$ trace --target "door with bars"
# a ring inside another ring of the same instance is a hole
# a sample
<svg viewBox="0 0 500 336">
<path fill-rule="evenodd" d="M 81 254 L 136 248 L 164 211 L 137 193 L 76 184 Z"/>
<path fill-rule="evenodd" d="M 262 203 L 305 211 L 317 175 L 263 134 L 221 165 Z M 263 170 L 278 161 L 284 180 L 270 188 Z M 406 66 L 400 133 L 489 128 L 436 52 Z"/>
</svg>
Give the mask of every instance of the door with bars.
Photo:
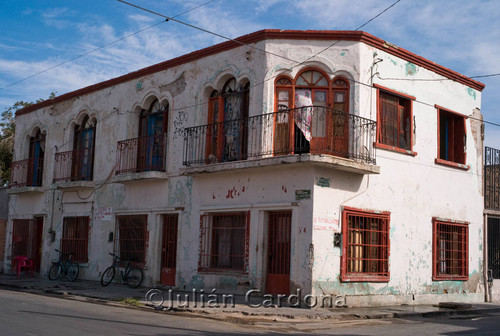
<svg viewBox="0 0 500 336">
<path fill-rule="evenodd" d="M 291 211 L 280 211 L 278 212 L 270 212 L 268 215 L 268 255 L 266 285 L 266 293 L 271 294 L 283 294 L 288 295 L 290 292 L 290 264 L 291 232 Z"/>
<path fill-rule="evenodd" d="M 160 281 L 162 285 L 169 286 L 175 286 L 176 270 L 177 245 L 178 225 L 178 215 L 176 214 L 163 215 L 163 234 L 161 260 L 161 272 Z"/>
</svg>

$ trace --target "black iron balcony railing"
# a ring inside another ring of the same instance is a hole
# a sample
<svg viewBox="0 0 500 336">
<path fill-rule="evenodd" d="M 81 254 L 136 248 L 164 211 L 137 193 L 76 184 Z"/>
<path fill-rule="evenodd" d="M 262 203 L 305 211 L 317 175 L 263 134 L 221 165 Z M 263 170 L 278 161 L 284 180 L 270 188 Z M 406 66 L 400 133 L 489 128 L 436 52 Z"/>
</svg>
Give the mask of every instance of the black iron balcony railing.
<svg viewBox="0 0 500 336">
<path fill-rule="evenodd" d="M 366 163 L 372 164 L 376 163 L 375 153 L 373 145 L 376 139 L 376 122 L 362 117 L 333 110 L 332 108 L 315 106 L 299 108 L 254 116 L 244 119 L 234 120 L 194 127 L 186 128 L 184 137 L 183 164 L 187 166 L 191 165 L 244 160 L 249 158 L 307 153 L 316 154 L 325 154 L 359 160 Z"/>
<path fill-rule="evenodd" d="M 63 152 L 56 153 L 55 155 L 54 182 L 69 181 L 91 181 L 93 178 L 94 148 L 85 148 Z"/>
<path fill-rule="evenodd" d="M 116 174 L 133 173 L 149 171 L 165 171 L 166 145 L 166 137 L 164 133 L 159 135 L 153 135 L 119 141 L 117 147 L 117 151 Z"/>
<path fill-rule="evenodd" d="M 17 161 L 12 162 L 11 167 L 10 186 L 15 187 L 38 186 L 42 186 L 43 166 L 43 158 L 33 158 L 25 160 Z"/>
<path fill-rule="evenodd" d="M 500 210 L 500 150 L 488 147 L 485 147 L 484 177 L 484 185 L 485 195 L 484 200 L 485 204 L 484 205 L 485 209 L 494 210 Z"/>
</svg>

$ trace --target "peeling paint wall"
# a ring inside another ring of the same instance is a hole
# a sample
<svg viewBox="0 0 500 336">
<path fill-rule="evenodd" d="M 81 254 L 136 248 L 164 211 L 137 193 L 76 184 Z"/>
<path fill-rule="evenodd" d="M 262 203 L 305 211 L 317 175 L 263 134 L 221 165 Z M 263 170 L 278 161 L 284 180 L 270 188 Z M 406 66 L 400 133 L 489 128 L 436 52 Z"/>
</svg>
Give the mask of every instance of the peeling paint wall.
<svg viewBox="0 0 500 336">
<path fill-rule="evenodd" d="M 42 276 L 46 273 L 61 240 L 63 217 L 68 216 L 90 216 L 89 262 L 82 267 L 81 278 L 97 280 L 112 260 L 108 253 L 114 250 L 117 241 L 108 241 L 109 233 L 116 233 L 116 215 L 147 214 L 146 286 L 157 286 L 161 280 L 162 214 L 179 214 L 176 289 L 202 288 L 241 293 L 253 288 L 265 291 L 267 266 L 267 215 L 270 211 L 285 210 L 292 212 L 290 289 L 318 295 L 331 294 L 346 296 L 348 306 L 396 303 L 431 303 L 440 300 L 482 301 L 482 200 L 481 181 L 482 139 L 480 125 L 467 120 L 467 163 L 472 168 L 466 171 L 436 165 L 437 145 L 437 112 L 433 105 L 437 104 L 467 116 L 480 117 L 480 92 L 449 80 L 418 82 L 416 78 L 443 79 L 440 75 L 361 43 L 341 41 L 331 46 L 332 41 L 277 40 L 257 42 L 256 47 L 300 61 L 322 52 L 299 67 L 284 59 L 240 47 L 79 97 L 16 118 L 15 161 L 27 158 L 30 131 L 37 126 L 47 134 L 43 186 L 38 192 L 20 192 L 11 194 L 7 234 L 12 233 L 12 219 L 44 216 L 44 234 Z M 269 79 L 284 73 L 293 78 L 306 67 L 318 67 L 327 73 L 330 79 L 338 75 L 350 79 L 350 113 L 376 120 L 376 90 L 369 87 L 372 81 L 426 103 L 413 102 L 415 156 L 377 149 L 377 162 L 381 174 L 353 173 L 303 162 L 250 168 L 253 161 L 225 163 L 225 170 L 189 174 L 183 164 L 184 128 L 206 124 L 208 119 L 207 100 L 212 89 L 220 89 L 228 78 L 250 82 L 249 116 L 272 112 L 274 108 L 274 81 Z M 333 245 L 334 234 L 342 228 L 342 206 L 390 212 L 390 281 L 386 283 L 340 282 L 341 249 Z M 250 211 L 248 270 L 242 273 L 197 272 L 200 250 L 200 215 L 227 211 Z M 121 179 L 114 175 L 117 141 L 138 137 L 139 113 L 155 99 L 169 103 L 166 173 L 136 175 Z M 469 222 L 469 281 L 432 281 L 432 220 L 434 216 Z M 91 184 L 66 187 L 53 183 L 54 153 L 73 149 L 73 127 L 84 114 L 97 118 L 94 179 Z M 96 219 L 96 211 L 102 208 L 112 208 L 112 218 Z M 300 190 L 310 191 L 310 199 L 298 199 L 295 193 Z M 54 243 L 50 240 L 49 227 L 56 232 Z M 380 78 L 413 79 L 407 81 L 385 80 Z M 374 66 L 374 57 L 383 60 Z"/>
</svg>

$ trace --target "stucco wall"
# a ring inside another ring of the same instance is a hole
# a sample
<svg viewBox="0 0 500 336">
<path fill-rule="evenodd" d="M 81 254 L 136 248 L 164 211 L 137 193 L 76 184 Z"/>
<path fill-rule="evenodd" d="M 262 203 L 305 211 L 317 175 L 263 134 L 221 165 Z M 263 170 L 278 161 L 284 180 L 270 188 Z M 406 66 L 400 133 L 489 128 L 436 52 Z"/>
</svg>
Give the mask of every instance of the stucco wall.
<svg viewBox="0 0 500 336">
<path fill-rule="evenodd" d="M 304 63 L 299 65 L 285 59 L 240 47 L 92 93 L 17 117 L 16 122 L 15 160 L 26 159 L 30 133 L 37 126 L 47 133 L 45 152 L 46 163 L 42 191 L 13 194 L 9 210 L 9 226 L 13 219 L 41 215 L 45 217 L 44 232 L 51 228 L 56 231 L 55 241 L 44 235 L 42 270 L 47 270 L 61 239 L 63 216 L 90 216 L 89 264 L 82 266 L 81 278 L 97 280 L 111 261 L 110 253 L 116 242 L 108 242 L 109 232 L 115 232 L 116 215 L 147 214 L 146 287 L 159 283 L 162 213 L 179 213 L 179 225 L 176 286 L 181 289 L 202 288 L 218 288 L 242 293 L 251 288 L 265 289 L 267 232 L 266 212 L 276 210 L 292 210 L 291 289 L 301 288 L 303 293 L 347 295 L 347 304 L 358 305 L 385 303 L 422 303 L 445 299 L 482 301 L 482 240 L 481 137 L 472 136 L 471 121 L 467 120 L 467 164 L 472 167 L 466 171 L 434 164 L 437 148 L 436 104 L 466 115 L 480 107 L 480 92 L 449 80 L 428 82 L 382 80 L 375 75 L 405 79 L 419 78 L 444 79 L 436 74 L 381 51 L 357 42 L 341 41 L 332 46 L 332 41 L 273 40 L 257 43 L 258 47 Z M 274 75 L 287 74 L 292 78 L 307 67 L 317 67 L 326 72 L 330 79 L 339 74 L 350 80 L 350 113 L 376 120 L 376 89 L 369 87 L 374 82 L 417 98 L 413 106 L 415 136 L 414 146 L 415 156 L 378 149 L 377 158 L 380 174 L 367 175 L 361 172 L 349 172 L 302 163 L 235 170 L 230 163 L 223 172 L 202 174 L 189 173 L 183 165 L 183 131 L 185 127 L 207 124 L 207 99 L 212 89 L 221 89 L 225 81 L 232 76 L 239 82 L 250 81 L 250 116 L 272 112 L 274 107 Z M 333 246 L 333 233 L 340 230 L 342 206 L 390 212 L 390 281 L 386 283 L 339 283 L 341 249 Z M 203 213 L 250 210 L 249 268 L 247 274 L 224 274 L 198 273 L 200 217 Z M 139 110 L 148 107 L 154 97 L 171 104 L 168 121 L 167 172 L 152 179 L 120 180 L 114 176 L 117 141 L 138 137 Z M 469 281 L 432 281 L 431 253 L 432 216 L 469 222 Z M 84 113 L 97 118 L 94 184 L 65 188 L 52 183 L 55 153 L 72 149 L 73 129 Z M 98 208 L 112 208 L 112 218 L 94 220 Z M 312 199 L 296 201 L 295 190 L 311 190 Z M 319 179 L 327 180 L 329 186 L 318 186 Z M 373 66 L 376 57 L 383 60 Z"/>
</svg>

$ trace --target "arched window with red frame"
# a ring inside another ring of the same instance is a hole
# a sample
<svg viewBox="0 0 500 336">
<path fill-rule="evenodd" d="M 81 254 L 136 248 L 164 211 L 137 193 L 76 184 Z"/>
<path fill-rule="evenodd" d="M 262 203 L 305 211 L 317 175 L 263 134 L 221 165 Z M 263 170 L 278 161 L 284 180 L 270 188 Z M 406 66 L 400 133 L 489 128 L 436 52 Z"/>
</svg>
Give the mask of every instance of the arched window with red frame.
<svg viewBox="0 0 500 336">
<path fill-rule="evenodd" d="M 151 103 L 148 109 L 143 109 L 141 112 L 139 122 L 139 147 L 137 159 L 138 159 L 138 171 L 165 171 L 165 165 L 166 139 L 168 120 L 169 102 L 160 103 L 159 99 L 154 99 Z"/>
<path fill-rule="evenodd" d="M 289 153 L 299 154 L 304 153 L 330 154 L 344 157 L 348 156 L 349 128 L 349 97 L 350 87 L 348 79 L 337 75 L 332 82 L 324 71 L 314 68 L 307 68 L 297 74 L 293 80 L 285 76 L 278 77 L 275 83 L 275 103 L 274 154 L 277 155 Z M 289 131 L 287 141 L 285 128 Z M 288 124 L 288 129 L 283 125 Z"/>
<path fill-rule="evenodd" d="M 315 69 L 306 69 L 298 74 L 295 81 L 294 105 L 295 109 L 294 113 L 295 129 L 294 135 L 295 153 L 321 152 L 326 147 L 329 122 L 328 115 L 330 84 L 327 76 L 322 71 Z"/>
</svg>

